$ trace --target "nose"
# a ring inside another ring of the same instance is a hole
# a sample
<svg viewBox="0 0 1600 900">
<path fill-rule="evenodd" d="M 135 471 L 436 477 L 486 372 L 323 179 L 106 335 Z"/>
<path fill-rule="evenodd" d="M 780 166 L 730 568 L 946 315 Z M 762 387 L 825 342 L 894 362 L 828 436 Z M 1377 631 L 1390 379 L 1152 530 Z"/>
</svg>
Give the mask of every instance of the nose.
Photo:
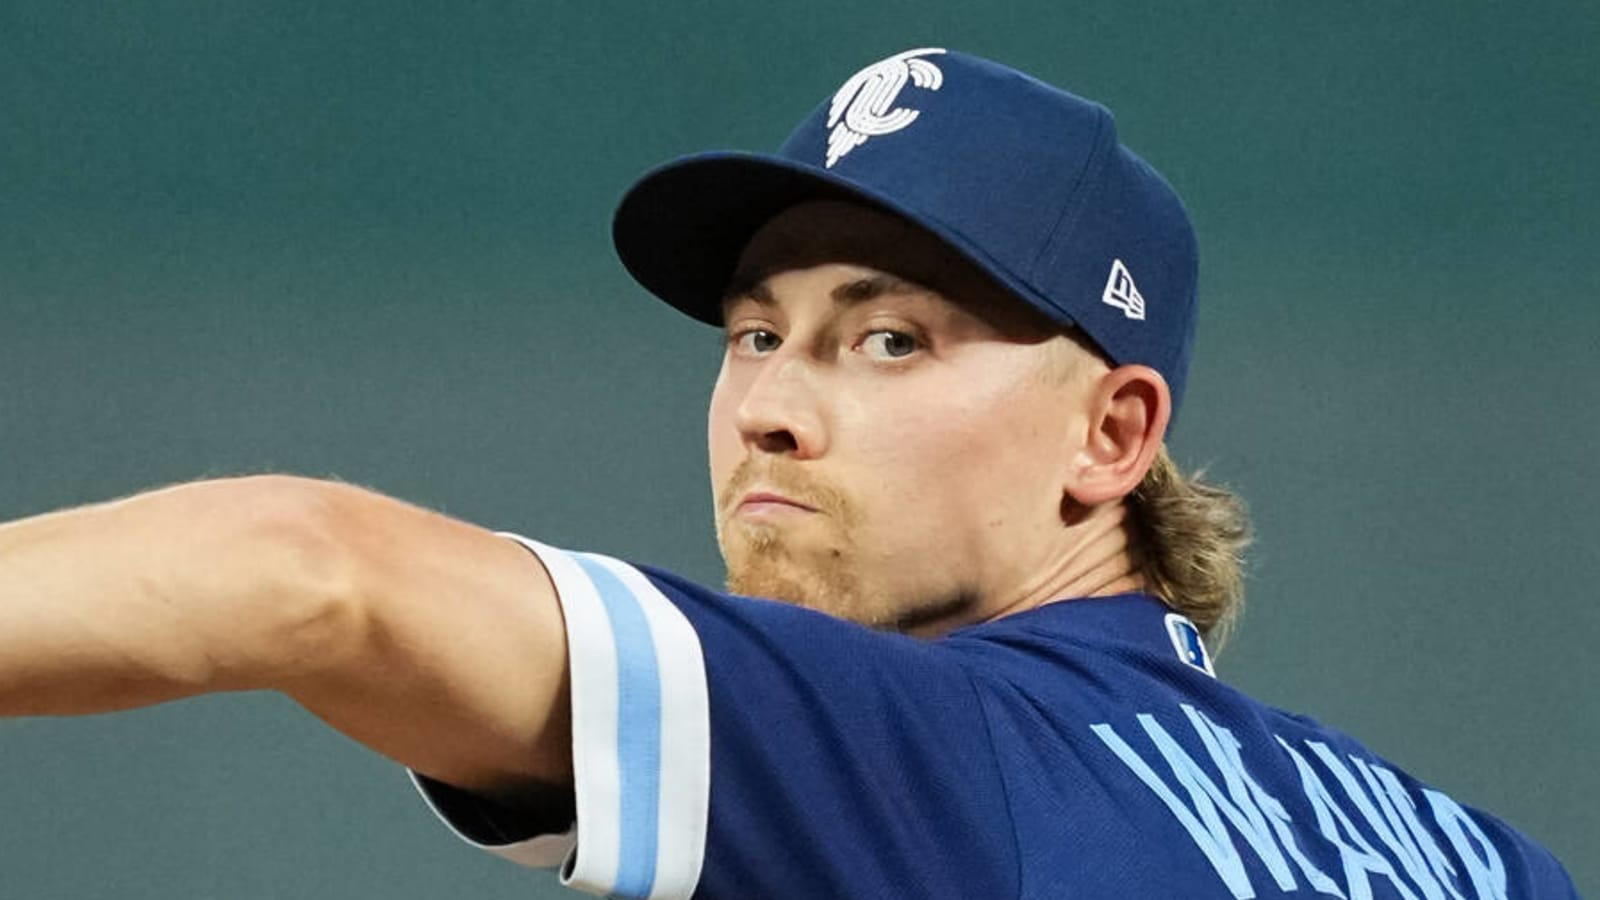
<svg viewBox="0 0 1600 900">
<path fill-rule="evenodd" d="M 816 458 L 826 451 L 826 434 L 814 370 L 799 357 L 768 359 L 748 387 L 736 410 L 735 422 L 745 446 L 750 450 L 802 459 Z"/>
</svg>

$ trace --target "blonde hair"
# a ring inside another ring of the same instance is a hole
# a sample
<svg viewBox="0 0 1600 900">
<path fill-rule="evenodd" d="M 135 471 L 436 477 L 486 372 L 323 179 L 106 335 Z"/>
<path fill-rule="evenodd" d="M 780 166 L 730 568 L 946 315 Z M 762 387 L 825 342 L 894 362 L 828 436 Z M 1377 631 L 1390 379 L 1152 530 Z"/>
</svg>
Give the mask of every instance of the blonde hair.
<svg viewBox="0 0 1600 900">
<path fill-rule="evenodd" d="M 1130 531 L 1135 564 L 1146 580 L 1147 590 L 1163 599 L 1174 610 L 1190 618 L 1207 637 L 1213 653 L 1221 647 L 1237 619 L 1243 604 L 1244 552 L 1252 540 L 1245 503 L 1231 491 L 1205 482 L 1201 471 L 1185 477 L 1163 445 L 1139 486 L 1128 497 Z"/>
</svg>

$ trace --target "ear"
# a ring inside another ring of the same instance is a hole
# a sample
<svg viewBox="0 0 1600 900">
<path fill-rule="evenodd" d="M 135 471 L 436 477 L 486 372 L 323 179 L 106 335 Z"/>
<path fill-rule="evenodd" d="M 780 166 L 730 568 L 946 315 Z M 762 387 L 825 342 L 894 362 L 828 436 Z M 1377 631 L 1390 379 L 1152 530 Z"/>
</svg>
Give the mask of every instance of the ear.
<svg viewBox="0 0 1600 900">
<path fill-rule="evenodd" d="M 1170 390 L 1161 374 L 1146 366 L 1128 365 L 1113 369 L 1102 377 L 1091 401 L 1088 420 L 1089 430 L 1067 489 L 1069 496 L 1081 505 L 1092 506 L 1123 498 L 1138 486 L 1160 448 L 1172 410 Z"/>
</svg>

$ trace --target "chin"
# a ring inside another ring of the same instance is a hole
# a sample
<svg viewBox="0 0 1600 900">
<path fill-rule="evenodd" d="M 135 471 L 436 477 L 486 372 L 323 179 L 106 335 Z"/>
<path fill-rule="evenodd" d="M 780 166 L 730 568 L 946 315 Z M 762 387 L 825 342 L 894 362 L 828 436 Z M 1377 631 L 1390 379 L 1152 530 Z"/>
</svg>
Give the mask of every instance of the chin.
<svg viewBox="0 0 1600 900">
<path fill-rule="evenodd" d="M 977 599 L 976 591 L 918 591 L 913 598 L 864 576 L 849 550 L 825 543 L 796 545 L 781 528 L 734 522 L 733 527 L 720 529 L 719 542 L 727 569 L 726 587 L 731 593 L 788 603 L 879 630 L 933 636 L 965 623 L 970 618 Z"/>
<path fill-rule="evenodd" d="M 782 551 L 779 545 L 756 546 L 751 553 L 724 553 L 728 564 L 727 587 L 731 593 L 788 603 L 863 624 L 876 626 L 881 617 L 864 610 L 856 580 L 844 565 L 809 566 L 800 564 Z"/>
<path fill-rule="evenodd" d="M 841 612 L 847 605 L 835 590 L 830 590 L 813 574 L 772 559 L 762 559 L 738 563 L 729 562 L 727 588 L 731 593 L 783 602 L 846 618 Z"/>
<path fill-rule="evenodd" d="M 802 567 L 767 559 L 744 565 L 730 565 L 727 586 L 731 593 L 788 603 L 878 630 L 935 635 L 940 629 L 930 627 L 933 623 L 946 619 L 951 611 L 949 604 L 924 604 L 902 605 L 884 601 L 884 592 L 862 589 L 859 581 L 840 566 Z"/>
</svg>

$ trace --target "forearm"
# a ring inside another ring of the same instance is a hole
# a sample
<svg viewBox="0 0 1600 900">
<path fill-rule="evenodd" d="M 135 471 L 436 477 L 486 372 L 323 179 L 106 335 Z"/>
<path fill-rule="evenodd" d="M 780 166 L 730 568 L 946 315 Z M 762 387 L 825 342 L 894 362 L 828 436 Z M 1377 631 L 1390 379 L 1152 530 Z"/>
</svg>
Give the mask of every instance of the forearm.
<svg viewBox="0 0 1600 900">
<path fill-rule="evenodd" d="M 77 714 L 135 707 L 212 691 L 274 687 L 328 661 L 344 628 L 338 555 L 328 551 L 317 532 L 314 494 L 303 480 L 272 476 L 190 484 L 0 526 L 0 715 Z"/>
<path fill-rule="evenodd" d="M 349 485 L 275 475 L 192 484 L 0 526 L 0 715 L 75 714 L 130 708 L 218 690 L 280 690 L 344 733 L 384 755 L 459 786 L 512 796 L 527 783 L 562 784 L 571 778 L 565 636 L 553 586 L 537 560 L 522 548 L 481 528 Z"/>
</svg>

